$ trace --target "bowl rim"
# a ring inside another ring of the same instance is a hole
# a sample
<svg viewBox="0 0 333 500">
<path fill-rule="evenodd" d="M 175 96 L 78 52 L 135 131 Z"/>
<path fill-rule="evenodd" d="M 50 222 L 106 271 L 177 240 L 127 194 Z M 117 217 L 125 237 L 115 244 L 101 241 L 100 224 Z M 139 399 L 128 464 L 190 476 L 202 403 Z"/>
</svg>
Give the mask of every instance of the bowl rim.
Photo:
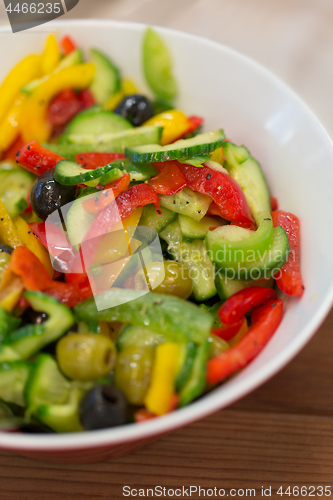
<svg viewBox="0 0 333 500">
<path fill-rule="evenodd" d="M 232 404 L 248 394 L 266 382 L 291 361 L 311 339 L 325 319 L 329 312 L 333 303 L 333 280 L 329 290 L 316 312 L 302 332 L 302 335 L 297 337 L 286 347 L 268 364 L 260 368 L 243 380 L 241 386 L 234 388 L 228 392 L 228 381 L 223 387 L 223 393 L 219 394 L 219 387 L 190 405 L 167 415 L 138 424 L 134 423 L 114 428 L 78 433 L 47 435 L 29 435 L 0 432 L 0 448 L 15 451 L 54 452 L 71 451 L 87 449 L 106 448 L 126 443 L 148 439 L 154 436 L 162 435 L 204 418 Z M 225 45 L 203 37 L 173 29 L 150 25 L 160 32 L 191 41 L 199 41 L 209 47 L 221 50 L 237 59 L 243 64 L 250 66 L 282 91 L 307 114 L 330 149 L 333 161 L 333 143 L 329 135 L 314 113 L 294 91 L 272 72 L 253 59 Z M 54 29 L 73 25 L 87 28 L 98 25 L 114 28 L 121 28 L 129 30 L 143 30 L 148 24 L 126 21 L 91 19 L 77 19 L 57 20 L 48 23 L 47 33 Z M 0 33 L 12 32 L 10 26 L 0 26 Z M 43 30 L 43 25 L 29 31 L 35 32 Z"/>
</svg>

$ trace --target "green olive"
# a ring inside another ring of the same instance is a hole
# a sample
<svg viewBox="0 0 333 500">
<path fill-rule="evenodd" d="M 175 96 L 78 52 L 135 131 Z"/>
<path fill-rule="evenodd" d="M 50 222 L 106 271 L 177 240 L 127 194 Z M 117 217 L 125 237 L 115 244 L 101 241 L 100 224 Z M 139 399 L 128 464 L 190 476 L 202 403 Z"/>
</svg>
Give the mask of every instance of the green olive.
<svg viewBox="0 0 333 500">
<path fill-rule="evenodd" d="M 145 347 L 129 346 L 121 351 L 118 356 L 115 371 L 115 384 L 125 395 L 128 402 L 134 405 L 142 405 L 149 385 L 154 356 L 154 350 L 150 347 Z"/>
<path fill-rule="evenodd" d="M 146 268 L 139 270 L 135 277 L 135 288 L 140 290 L 147 288 L 147 278 L 149 281 L 149 286 L 153 292 L 158 293 L 177 296 L 186 300 L 191 295 L 193 286 L 188 269 L 183 266 L 179 263 L 174 261 L 165 261 L 163 262 L 154 262 L 147 264 Z"/>
<path fill-rule="evenodd" d="M 80 334 L 72 333 L 60 339 L 56 347 L 56 357 L 61 370 L 68 378 L 85 381 L 95 380 L 102 376 L 106 376 L 114 367 L 116 360 L 116 349 L 113 342 L 108 338 L 102 335 L 90 334 Z"/>
<path fill-rule="evenodd" d="M 229 346 L 228 342 L 214 334 L 210 334 L 208 338 L 208 342 L 209 342 L 211 347 L 210 350 L 210 358 L 214 357 L 224 352 L 229 349 L 230 346 Z"/>
</svg>

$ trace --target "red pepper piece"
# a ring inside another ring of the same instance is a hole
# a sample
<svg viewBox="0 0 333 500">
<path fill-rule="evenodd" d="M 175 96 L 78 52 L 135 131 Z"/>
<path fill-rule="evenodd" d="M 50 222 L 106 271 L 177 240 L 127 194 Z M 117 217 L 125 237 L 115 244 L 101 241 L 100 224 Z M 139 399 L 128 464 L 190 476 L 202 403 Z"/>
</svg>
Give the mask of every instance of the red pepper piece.
<svg viewBox="0 0 333 500">
<path fill-rule="evenodd" d="M 282 319 L 283 308 L 283 304 L 282 300 L 272 300 L 254 310 L 251 317 L 252 323 L 246 335 L 235 346 L 210 360 L 207 366 L 207 380 L 211 385 L 221 381 L 234 372 L 244 367 L 248 364 L 262 351 L 277 329 Z"/>
<path fill-rule="evenodd" d="M 193 115 L 189 117 L 188 116 L 189 123 L 190 121 L 190 126 L 186 134 L 186 135 L 193 132 L 201 126 L 205 119 L 199 116 Z"/>
<path fill-rule="evenodd" d="M 207 213 L 207 215 L 219 216 L 223 218 L 223 215 L 221 211 L 215 202 L 212 202 L 209 207 Z"/>
<path fill-rule="evenodd" d="M 83 153 L 76 155 L 76 161 L 84 168 L 91 169 L 95 169 L 106 165 L 118 159 L 122 159 L 126 156 L 122 153 Z"/>
<path fill-rule="evenodd" d="M 282 226 L 288 237 L 290 248 L 290 252 L 288 260 L 277 274 L 275 278 L 278 285 L 281 290 L 288 295 L 301 297 L 304 292 L 303 280 L 300 272 L 299 257 L 300 224 L 299 218 L 291 213 L 289 213 L 282 211 L 276 211 L 271 213 L 274 227 Z"/>
<path fill-rule="evenodd" d="M 236 335 L 240 330 L 245 320 L 246 319 L 242 318 L 239 321 L 229 325 L 224 325 L 220 327 L 212 329 L 211 332 L 224 340 L 228 341 Z"/>
<path fill-rule="evenodd" d="M 89 298 L 93 295 L 93 291 L 91 287 L 89 279 L 86 273 L 68 273 L 70 274 L 66 274 L 66 282 L 69 283 L 74 286 L 74 287 L 78 292 L 81 298 L 81 300 L 85 300 Z"/>
<path fill-rule="evenodd" d="M 56 131 L 60 131 L 83 109 L 82 104 L 79 99 L 75 92 L 71 89 L 66 89 L 56 96 L 50 103 L 48 110 L 48 119 L 51 124 Z"/>
<path fill-rule="evenodd" d="M 148 181 L 148 185 L 150 185 L 154 191 L 155 191 L 159 194 L 167 195 L 171 195 L 175 194 L 183 189 L 186 185 L 186 181 L 184 176 L 178 167 L 176 162 L 169 161 L 171 162 L 167 162 L 159 174 Z"/>
<path fill-rule="evenodd" d="M 4 154 L 3 159 L 4 160 L 10 160 L 15 161 L 17 156 L 17 154 L 25 144 L 25 143 L 21 137 L 20 135 L 7 150 Z"/>
<path fill-rule="evenodd" d="M 37 175 L 39 175 L 43 173 L 47 170 L 55 167 L 58 162 L 65 158 L 43 147 L 36 140 L 22 147 L 16 157 L 16 162 L 21 166 L 27 170 Z"/>
<path fill-rule="evenodd" d="M 271 300 L 275 300 L 277 297 L 275 290 L 263 287 L 249 287 L 241 290 L 230 297 L 223 303 L 218 312 L 221 322 L 227 325 L 231 325 L 243 319 L 246 313 L 250 311 L 253 308 L 263 304 Z"/>
<path fill-rule="evenodd" d="M 233 221 L 229 224 L 231 225 L 241 227 L 247 229 L 253 230 L 254 231 L 256 230 L 256 226 L 254 222 L 241 222 Z"/>
<path fill-rule="evenodd" d="M 226 173 L 214 170 L 205 166 L 199 168 L 189 165 L 177 164 L 185 177 L 188 187 L 197 192 L 210 196 L 221 211 L 222 217 L 230 221 L 247 222 L 253 222 L 250 210 L 244 194 L 241 188 L 234 179 L 233 179 Z"/>
<path fill-rule="evenodd" d="M 81 104 L 81 109 L 83 110 L 91 107 L 95 105 L 97 103 L 96 102 L 93 95 L 89 89 L 82 89 L 77 95 L 78 99 Z"/>
<path fill-rule="evenodd" d="M 151 412 L 145 408 L 139 408 L 134 414 L 134 419 L 136 423 L 141 423 L 154 418 L 157 418 L 157 415 Z"/>
<path fill-rule="evenodd" d="M 72 308 L 84 299 L 72 284 L 55 281 L 50 278 L 44 266 L 38 258 L 25 246 L 19 246 L 14 249 L 12 254 L 8 269 L 15 274 L 21 277 L 25 287 L 29 290 L 37 290 L 52 296 Z"/>
<path fill-rule="evenodd" d="M 278 210 L 278 199 L 274 197 L 270 197 L 271 206 L 271 210 L 274 211 Z"/>
<path fill-rule="evenodd" d="M 97 213 L 103 209 L 112 202 L 118 197 L 120 193 L 124 192 L 128 187 L 130 183 L 130 173 L 125 173 L 122 177 L 106 186 L 104 191 L 101 191 L 95 198 L 91 198 L 83 202 L 82 205 L 84 209 L 92 213 Z M 112 190 L 113 194 L 114 195 L 109 191 Z"/>
<path fill-rule="evenodd" d="M 67 35 L 63 37 L 60 42 L 60 45 L 65 55 L 67 55 L 71 53 L 77 49 L 77 46 L 73 39 L 68 35 Z"/>
<path fill-rule="evenodd" d="M 154 204 L 156 210 L 158 210 L 160 201 L 158 196 L 149 185 L 143 184 L 138 184 L 130 188 L 126 191 L 120 194 L 113 203 L 111 203 L 105 208 L 98 213 L 86 235 L 85 240 L 81 245 L 80 254 L 77 255 L 78 266 L 81 261 L 81 254 L 85 269 L 89 269 L 93 262 L 94 256 L 97 250 L 99 241 L 95 240 L 108 233 L 117 222 L 130 216 L 134 209 L 150 204 Z"/>
</svg>

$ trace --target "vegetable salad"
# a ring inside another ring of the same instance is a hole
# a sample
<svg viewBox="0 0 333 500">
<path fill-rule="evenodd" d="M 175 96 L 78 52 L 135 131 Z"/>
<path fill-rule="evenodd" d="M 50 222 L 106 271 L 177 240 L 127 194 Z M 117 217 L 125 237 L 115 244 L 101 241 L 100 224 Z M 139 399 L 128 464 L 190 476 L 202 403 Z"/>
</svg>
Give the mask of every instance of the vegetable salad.
<svg viewBox="0 0 333 500">
<path fill-rule="evenodd" d="M 223 129 L 204 131 L 204 118 L 176 108 L 179 84 L 173 74 L 172 59 L 163 39 L 149 27 L 142 39 L 142 68 L 151 94 L 143 95 L 132 80 L 123 76 L 111 57 L 97 48 L 91 48 L 88 58 L 69 35 L 59 40 L 50 34 L 41 55 L 28 55 L 11 70 L 0 87 L 0 398 L 0 423 L 4 429 L 16 428 L 24 432 L 72 432 L 105 428 L 152 419 L 184 407 L 251 362 L 258 355 L 278 328 L 283 314 L 283 300 L 277 297 L 276 289 L 301 298 L 304 289 L 299 264 L 300 221 L 295 215 L 279 210 L 277 200 L 272 198 L 261 166 L 246 147 L 226 138 Z"/>
</svg>

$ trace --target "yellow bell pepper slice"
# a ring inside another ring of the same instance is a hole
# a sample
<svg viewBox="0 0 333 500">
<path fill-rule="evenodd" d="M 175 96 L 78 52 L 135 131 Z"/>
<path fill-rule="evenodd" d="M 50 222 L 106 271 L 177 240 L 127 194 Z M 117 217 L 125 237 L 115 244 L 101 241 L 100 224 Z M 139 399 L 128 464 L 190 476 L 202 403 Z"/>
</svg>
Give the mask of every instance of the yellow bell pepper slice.
<svg viewBox="0 0 333 500">
<path fill-rule="evenodd" d="M 0 292 L 0 307 L 6 311 L 11 312 L 14 308 L 19 300 L 24 289 L 24 286 L 21 278 L 13 276 L 9 284 L 4 288 Z"/>
<path fill-rule="evenodd" d="M 10 72 L 0 86 L 0 122 L 4 119 L 9 109 L 12 105 L 18 94 L 21 88 L 28 84 L 32 80 L 41 76 L 41 57 L 36 55 L 29 55 L 16 65 Z"/>
<path fill-rule="evenodd" d="M 13 220 L 17 233 L 19 237 L 27 248 L 38 257 L 45 267 L 50 277 L 52 278 L 54 273 L 49 254 L 43 245 L 38 240 L 33 234 L 30 227 L 24 219 L 20 216 L 16 216 Z"/>
<path fill-rule="evenodd" d="M 114 110 L 124 97 L 131 94 L 135 94 L 138 93 L 137 87 L 136 86 L 133 81 L 127 78 L 126 78 L 122 80 L 121 85 L 121 90 L 110 97 L 110 99 L 105 103 L 104 108 L 110 110 Z"/>
<path fill-rule="evenodd" d="M 162 146 L 169 144 L 173 142 L 181 137 L 186 133 L 190 126 L 190 122 L 185 114 L 179 110 L 169 110 L 171 111 L 166 111 L 154 116 L 145 122 L 142 126 L 159 126 L 163 127 L 163 130 L 161 142 Z"/>
<path fill-rule="evenodd" d="M 18 235 L 15 227 L 13 222 L 6 209 L 1 199 L 0 200 L 0 242 L 8 245 L 14 248 L 22 243 Z"/>
<path fill-rule="evenodd" d="M 223 148 L 219 148 L 210 154 L 211 158 L 211 160 L 220 164 L 223 166 L 224 162 Z"/>
<path fill-rule="evenodd" d="M 76 89 L 83 89 L 88 87 L 92 81 L 95 73 L 95 65 L 92 63 L 84 63 L 66 68 L 51 75 L 45 82 L 41 84 L 31 96 L 27 97 L 24 109 L 24 118 L 22 126 L 22 134 L 24 142 L 29 142 L 36 139 L 43 143 L 48 140 L 52 132 L 52 128 L 47 119 L 47 110 L 50 100 L 62 91 L 69 88 Z"/>
<path fill-rule="evenodd" d="M 41 70 L 43 75 L 47 75 L 53 72 L 59 63 L 61 58 L 61 54 L 55 35 L 51 34 L 47 37 L 44 51 L 41 57 Z"/>
<path fill-rule="evenodd" d="M 239 331 L 233 338 L 228 341 L 230 347 L 232 347 L 239 343 L 241 339 L 245 336 L 248 330 L 248 327 L 247 320 L 245 319 Z"/>
<path fill-rule="evenodd" d="M 6 151 L 17 138 L 20 132 L 20 125 L 25 98 L 22 94 L 19 94 L 12 105 L 9 109 L 6 115 L 0 124 L 0 152 Z"/>
<path fill-rule="evenodd" d="M 150 385 L 144 400 L 145 405 L 148 410 L 157 415 L 162 415 L 167 413 L 170 411 L 172 399 L 175 393 L 175 379 L 179 365 L 179 361 L 181 349 L 179 344 L 171 342 L 167 342 L 157 346 Z"/>
</svg>

